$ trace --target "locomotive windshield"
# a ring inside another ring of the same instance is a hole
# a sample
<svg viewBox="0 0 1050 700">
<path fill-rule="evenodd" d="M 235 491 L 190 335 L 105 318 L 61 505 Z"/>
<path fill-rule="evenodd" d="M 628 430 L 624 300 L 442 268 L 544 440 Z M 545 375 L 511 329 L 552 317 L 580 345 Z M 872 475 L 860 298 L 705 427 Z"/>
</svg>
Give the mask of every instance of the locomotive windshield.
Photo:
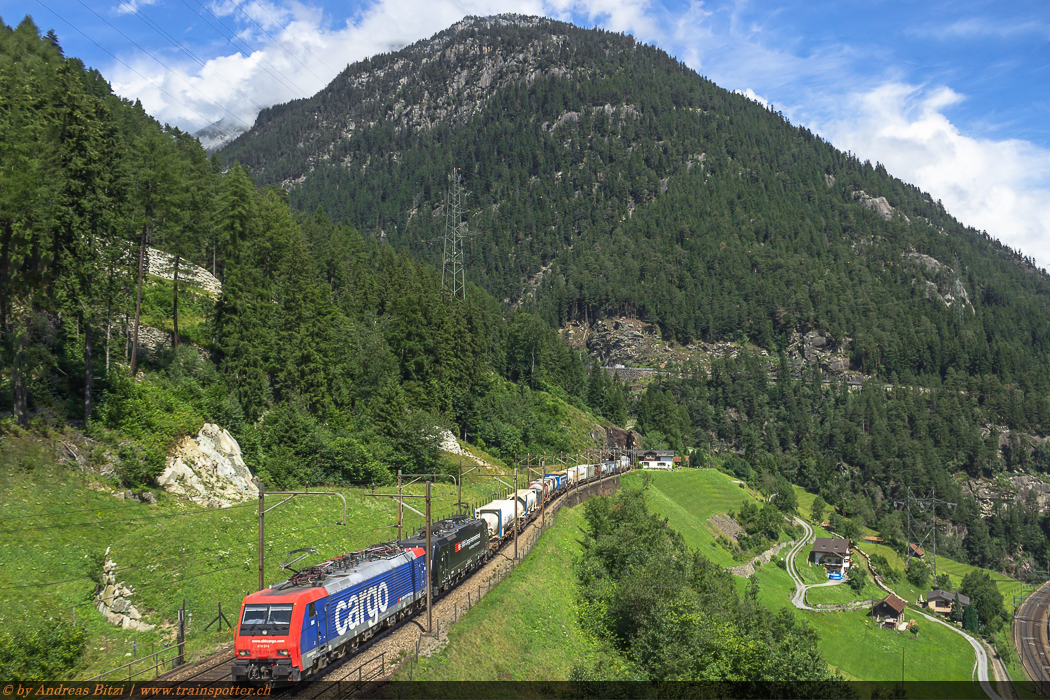
<svg viewBox="0 0 1050 700">
<path fill-rule="evenodd" d="M 276 604 L 272 605 L 245 605 L 240 627 L 240 636 L 271 635 L 283 635 L 288 633 L 292 617 L 293 609 L 292 604 Z"/>
</svg>

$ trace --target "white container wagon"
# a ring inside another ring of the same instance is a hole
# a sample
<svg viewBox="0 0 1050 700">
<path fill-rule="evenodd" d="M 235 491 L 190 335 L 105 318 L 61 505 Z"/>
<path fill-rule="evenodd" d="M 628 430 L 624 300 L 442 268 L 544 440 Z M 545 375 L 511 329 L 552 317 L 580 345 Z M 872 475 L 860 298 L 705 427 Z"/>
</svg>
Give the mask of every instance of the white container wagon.
<svg viewBox="0 0 1050 700">
<path fill-rule="evenodd" d="M 537 492 L 530 488 L 517 491 L 515 495 L 518 499 L 519 503 L 519 517 L 530 514 L 534 511 L 538 504 L 538 499 Z"/>
<path fill-rule="evenodd" d="M 483 520 L 487 524 L 490 539 L 500 539 L 510 532 L 514 521 L 516 503 L 512 500 L 495 500 L 475 510 L 475 517 Z M 520 512 L 520 502 L 517 506 Z"/>
</svg>

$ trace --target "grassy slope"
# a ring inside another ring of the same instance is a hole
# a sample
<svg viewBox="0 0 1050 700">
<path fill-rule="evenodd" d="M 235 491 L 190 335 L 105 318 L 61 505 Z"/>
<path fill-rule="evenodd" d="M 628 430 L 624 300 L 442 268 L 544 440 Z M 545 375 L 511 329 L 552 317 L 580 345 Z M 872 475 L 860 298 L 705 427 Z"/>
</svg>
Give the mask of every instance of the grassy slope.
<svg viewBox="0 0 1050 700">
<path fill-rule="evenodd" d="M 969 644 L 959 635 L 918 617 L 921 633 L 917 640 L 910 634 L 865 628 L 867 618 L 864 611 L 844 613 L 813 613 L 795 610 L 789 599 L 794 585 L 786 572 L 772 563 L 763 567 L 758 574 L 760 602 L 772 609 L 787 607 L 813 625 L 820 637 L 820 648 L 826 660 L 848 678 L 872 681 L 893 681 L 900 678 L 901 649 L 906 649 L 905 677 L 909 680 L 969 680 L 974 656 Z M 670 518 L 670 524 L 681 532 L 688 543 L 724 566 L 735 565 L 730 556 L 718 548 L 706 524 L 706 518 L 713 513 L 737 509 L 745 496 L 742 490 L 722 473 L 709 469 L 654 474 L 651 503 L 655 510 Z M 811 602 L 841 602 L 867 597 L 873 591 L 867 587 L 858 597 L 846 585 L 817 590 L 811 596 Z M 804 560 L 809 551 L 807 547 L 801 553 L 799 570 L 814 582 L 823 582 L 827 579 L 813 567 L 811 572 Z M 800 511 L 807 516 L 814 497 L 811 493 L 807 501 L 800 498 Z M 737 584 L 742 593 L 747 581 L 738 577 Z M 636 473 L 627 478 L 633 481 L 642 477 Z M 830 535 L 817 527 L 817 536 Z M 711 555 L 717 551 L 721 557 Z"/>
<path fill-rule="evenodd" d="M 257 502 L 222 510 L 206 509 L 161 494 L 157 508 L 118 500 L 111 495 L 86 488 L 89 478 L 54 462 L 51 449 L 38 441 L 7 437 L 0 446 L 0 529 L 6 533 L 0 540 L 0 620 L 9 630 L 24 622 L 38 624 L 51 618 L 70 620 L 75 606 L 77 623 L 89 629 L 88 649 L 76 677 L 88 677 L 130 661 L 134 641 L 139 656 L 171 639 L 170 630 L 141 633 L 125 632 L 107 624 L 90 604 L 96 583 L 88 578 L 95 568 L 91 557 L 100 555 L 109 547 L 118 566 L 117 579 L 135 588 L 132 601 L 152 624 L 171 624 L 184 597 L 193 616 L 188 636 L 189 658 L 231 640 L 229 632 L 203 631 L 203 627 L 216 616 L 219 602 L 233 622 L 244 594 L 257 588 Z M 396 536 L 396 528 L 384 527 L 396 522 L 396 506 L 391 500 L 366 497 L 364 489 L 331 489 L 343 491 L 348 501 L 348 527 L 332 525 L 342 517 L 342 501 L 335 497 L 297 498 L 266 515 L 266 584 L 285 579 L 278 566 L 289 549 L 315 547 L 319 553 L 301 563 L 308 564 Z M 457 496 L 450 484 L 432 486 L 434 517 L 450 514 Z M 491 484 L 479 484 L 468 476 L 463 499 L 483 502 L 494 490 Z M 406 510 L 406 532 L 423 524 L 420 517 Z M 406 489 L 410 493 L 422 493 L 422 485 Z M 45 585 L 71 579 L 67 584 Z M 275 496 L 266 505 L 280 502 Z"/>
<path fill-rule="evenodd" d="M 1003 574 L 954 561 L 938 555 L 937 562 L 938 571 L 950 573 L 954 586 L 959 585 L 966 574 L 974 570 L 986 572 L 995 582 L 1007 605 L 1011 603 L 1013 594 L 1019 593 L 1019 582 Z M 888 546 L 861 542 L 858 547 L 863 551 L 869 554 L 881 554 L 887 559 L 891 566 L 903 572 L 906 563 L 903 557 Z M 902 574 L 900 581 L 891 587 L 911 602 L 916 601 L 919 594 L 925 595 L 933 586 L 932 584 L 921 590 L 912 585 Z"/>
<path fill-rule="evenodd" d="M 673 472 L 651 471 L 652 483 L 649 494 L 649 504 L 657 512 L 669 518 L 669 525 L 683 535 L 687 544 L 698 549 L 706 556 L 719 565 L 730 567 L 743 563 L 734 559 L 731 553 L 721 546 L 707 521 L 711 515 L 738 511 L 745 500 L 759 501 L 735 483 L 725 474 L 713 469 L 696 469 Z M 624 477 L 624 482 L 633 486 L 640 486 L 644 473 L 634 472 Z"/>
<path fill-rule="evenodd" d="M 423 658 L 413 673 L 413 680 L 447 681 L 457 680 L 566 680 L 574 664 L 585 661 L 589 646 L 576 621 L 573 562 L 579 551 L 578 537 L 583 513 L 581 508 L 562 508 L 555 525 L 543 535 L 537 546 L 517 569 L 491 592 L 450 631 L 448 644 L 431 658 Z M 397 679 L 408 679 L 407 666 Z"/>
</svg>

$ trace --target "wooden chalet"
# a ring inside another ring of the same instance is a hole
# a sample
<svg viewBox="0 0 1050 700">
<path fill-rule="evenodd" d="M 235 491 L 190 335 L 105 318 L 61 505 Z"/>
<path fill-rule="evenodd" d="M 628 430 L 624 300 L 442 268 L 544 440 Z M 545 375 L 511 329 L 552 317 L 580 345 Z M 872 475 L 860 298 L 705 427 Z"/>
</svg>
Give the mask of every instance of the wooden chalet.
<svg viewBox="0 0 1050 700">
<path fill-rule="evenodd" d="M 849 552 L 852 547 L 852 541 L 842 538 L 816 538 L 810 556 L 811 563 L 823 566 L 829 571 L 845 572 L 850 567 L 850 557 Z"/>
<path fill-rule="evenodd" d="M 904 624 L 904 613 L 906 606 L 905 601 L 894 594 L 889 594 L 888 596 L 874 605 L 870 614 L 879 625 L 886 629 L 900 629 Z"/>
<path fill-rule="evenodd" d="M 921 560 L 925 558 L 925 553 L 918 545 L 914 544 L 908 544 L 908 552 L 909 556 L 913 558 L 917 558 Z"/>
<path fill-rule="evenodd" d="M 677 460 L 673 451 L 669 451 L 647 450 L 640 453 L 638 458 L 641 468 L 646 469 L 651 469 L 672 470 Z"/>
</svg>

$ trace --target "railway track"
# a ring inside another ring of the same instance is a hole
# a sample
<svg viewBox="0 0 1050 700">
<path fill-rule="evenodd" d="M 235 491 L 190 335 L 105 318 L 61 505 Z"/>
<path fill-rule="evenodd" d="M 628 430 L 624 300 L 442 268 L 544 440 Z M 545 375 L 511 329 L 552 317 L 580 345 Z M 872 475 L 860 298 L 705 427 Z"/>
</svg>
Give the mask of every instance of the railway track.
<svg viewBox="0 0 1050 700">
<path fill-rule="evenodd" d="M 1050 628 L 1050 619 L 1048 619 L 1048 607 L 1050 607 L 1050 583 L 1046 583 L 1023 601 L 1014 617 L 1013 624 L 1014 641 L 1028 680 L 1032 683 L 1036 692 L 1041 695 L 1050 695 Z"/>
<path fill-rule="evenodd" d="M 488 562 L 436 599 L 432 613 L 437 634 L 427 635 L 425 631 L 426 611 L 422 611 L 395 626 L 377 634 L 352 653 L 337 660 L 309 677 L 308 681 L 326 681 L 312 686 L 296 686 L 275 690 L 272 697 L 345 697 L 354 695 L 370 684 L 383 683 L 410 653 L 418 649 L 425 637 L 429 641 L 428 648 L 438 645 L 438 636 L 453 624 L 517 565 L 505 552 L 514 548 L 512 537 L 496 550 Z M 235 657 L 229 647 L 190 666 L 184 666 L 161 675 L 155 680 L 206 685 L 232 681 L 231 667 Z M 536 515 L 519 534 L 519 560 L 525 556 L 542 533 L 542 516 Z M 548 518 L 552 518 L 565 504 L 578 502 L 582 495 L 577 490 L 559 496 L 547 505 Z M 619 483 L 619 478 L 610 477 L 584 486 L 587 493 L 606 484 Z"/>
</svg>

